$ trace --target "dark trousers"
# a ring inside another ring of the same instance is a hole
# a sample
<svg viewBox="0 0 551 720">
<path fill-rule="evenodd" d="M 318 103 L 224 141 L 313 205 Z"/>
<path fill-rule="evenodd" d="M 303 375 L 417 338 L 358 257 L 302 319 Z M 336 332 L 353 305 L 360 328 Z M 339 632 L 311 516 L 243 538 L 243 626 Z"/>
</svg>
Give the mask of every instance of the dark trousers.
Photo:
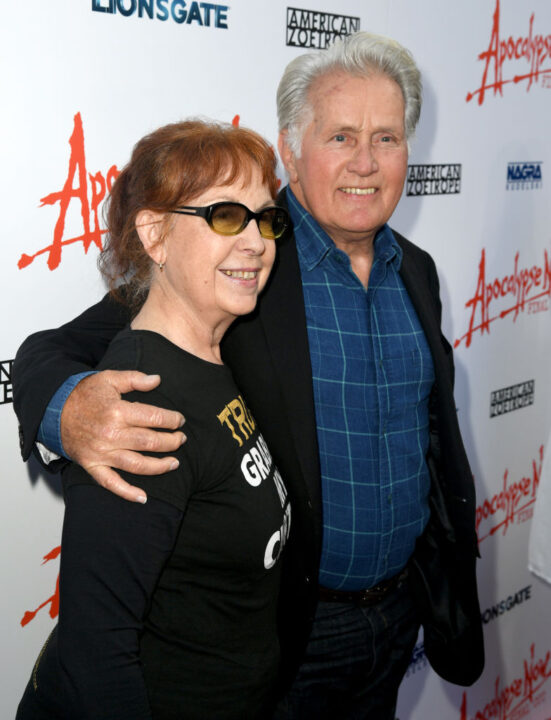
<svg viewBox="0 0 551 720">
<path fill-rule="evenodd" d="M 410 662 L 420 626 L 409 591 L 406 578 L 375 606 L 358 607 L 350 603 L 324 602 L 319 603 L 305 657 L 290 691 L 277 706 L 273 720 L 394 720 L 398 689 Z"/>
</svg>

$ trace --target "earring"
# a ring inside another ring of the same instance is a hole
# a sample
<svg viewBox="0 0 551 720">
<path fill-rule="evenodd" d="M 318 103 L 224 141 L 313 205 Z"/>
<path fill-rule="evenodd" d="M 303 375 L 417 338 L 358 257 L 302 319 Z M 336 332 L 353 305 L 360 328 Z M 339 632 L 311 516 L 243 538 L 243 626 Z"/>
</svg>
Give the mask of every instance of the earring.
<svg viewBox="0 0 551 720">
<path fill-rule="evenodd" d="M 158 266 L 161 273 L 163 272 L 164 264 L 165 263 L 159 263 L 159 266 Z"/>
</svg>

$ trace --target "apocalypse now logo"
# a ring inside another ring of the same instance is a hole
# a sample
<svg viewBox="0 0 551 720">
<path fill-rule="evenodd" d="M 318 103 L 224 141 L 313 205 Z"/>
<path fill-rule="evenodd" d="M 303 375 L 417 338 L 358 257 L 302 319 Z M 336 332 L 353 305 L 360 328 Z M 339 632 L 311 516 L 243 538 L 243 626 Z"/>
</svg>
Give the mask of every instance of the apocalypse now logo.
<svg viewBox="0 0 551 720">
<path fill-rule="evenodd" d="M 20 622 L 21 626 L 23 627 L 33 620 L 40 611 L 45 608 L 48 608 L 48 613 L 53 620 L 59 615 L 59 574 L 58 572 L 55 587 L 53 593 L 33 610 L 27 610 L 24 614 Z M 44 556 L 42 564 L 43 565 L 58 558 L 61 551 L 61 547 L 57 546 Z"/>
<path fill-rule="evenodd" d="M 464 690 L 460 711 L 460 720 L 519 720 L 526 717 L 530 717 L 533 710 L 544 705 L 547 691 L 545 687 L 551 675 L 551 651 L 536 651 L 536 646 L 533 642 L 516 677 L 508 682 L 503 682 L 502 678 L 498 675 L 495 680 L 493 694 L 484 706 L 474 712 L 467 704 L 467 694 Z"/>
<path fill-rule="evenodd" d="M 470 313 L 467 331 L 453 343 L 455 348 L 464 343 L 467 349 L 476 335 L 490 334 L 492 324 L 499 320 L 512 319 L 514 323 L 521 314 L 533 314 L 549 310 L 549 298 L 551 294 L 551 260 L 549 251 L 544 250 L 541 264 L 523 267 L 520 258 L 520 252 L 516 253 L 511 267 L 505 274 L 493 275 L 486 265 L 486 255 L 484 247 L 481 252 L 475 291 L 473 296 L 466 301 L 465 307 Z"/>
<path fill-rule="evenodd" d="M 99 213 L 101 205 L 119 173 L 116 165 L 110 166 L 104 173 L 100 171 L 88 172 L 85 151 L 83 125 L 81 116 L 78 112 L 74 117 L 73 131 L 69 139 L 70 152 L 66 179 L 61 188 L 41 198 L 41 207 L 49 205 L 58 207 L 59 212 L 51 244 L 31 254 L 23 253 L 18 262 L 19 269 L 27 268 L 39 255 L 48 254 L 47 264 L 50 270 L 56 269 L 61 261 L 63 247 L 75 243 L 81 243 L 86 254 L 93 243 L 100 251 L 102 247 L 102 235 L 107 231 L 100 228 Z M 65 226 L 69 208 L 76 208 L 81 220 L 81 233 L 66 238 Z"/>
<path fill-rule="evenodd" d="M 102 251 L 102 235 L 108 231 L 101 228 L 99 219 L 101 206 L 119 174 L 118 166 L 112 165 L 104 173 L 100 171 L 93 173 L 88 171 L 85 150 L 83 123 L 79 112 L 74 117 L 73 131 L 69 139 L 70 153 L 67 176 L 62 188 L 41 198 L 41 208 L 47 205 L 58 206 L 59 212 L 51 244 L 31 254 L 23 253 L 18 262 L 19 269 L 27 268 L 39 255 L 48 253 L 47 263 L 50 270 L 56 269 L 61 261 L 63 247 L 75 243 L 82 243 L 84 252 L 88 252 L 89 247 L 93 244 Z M 74 236 L 66 237 L 65 224 L 70 210 L 81 218 L 81 233 Z M 239 115 L 235 115 L 231 124 L 239 126 Z"/>
<path fill-rule="evenodd" d="M 551 88 L 551 34 L 535 33 L 535 13 L 531 14 L 525 34 L 511 34 L 507 37 L 502 35 L 500 24 L 500 1 L 496 0 L 496 3 L 488 48 L 480 53 L 477 59 L 483 62 L 481 85 L 477 90 L 468 93 L 466 97 L 467 103 L 477 96 L 479 105 L 483 104 L 487 91 L 493 91 L 493 95 L 503 96 L 504 86 L 522 84 L 527 92 L 537 83 L 544 87 Z"/>
<path fill-rule="evenodd" d="M 499 533 L 504 537 L 514 525 L 522 524 L 533 517 L 533 506 L 536 500 L 541 474 L 545 446 L 541 445 L 537 455 L 531 462 L 526 475 L 518 479 L 512 479 L 509 475 L 509 469 L 504 470 L 501 490 L 490 497 L 484 499 L 476 509 L 476 531 L 479 543 Z"/>
</svg>

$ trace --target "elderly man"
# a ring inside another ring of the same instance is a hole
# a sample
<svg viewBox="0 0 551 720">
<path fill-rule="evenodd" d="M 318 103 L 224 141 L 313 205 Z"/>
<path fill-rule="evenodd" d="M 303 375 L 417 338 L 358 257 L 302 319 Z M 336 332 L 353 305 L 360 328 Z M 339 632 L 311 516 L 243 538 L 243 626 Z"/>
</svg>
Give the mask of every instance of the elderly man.
<svg viewBox="0 0 551 720">
<path fill-rule="evenodd" d="M 359 32 L 327 50 L 298 56 L 286 69 L 278 90 L 279 150 L 290 181 L 279 197 L 292 216 L 294 231 L 280 244 L 276 268 L 254 315 L 237 321 L 224 340 L 223 353 L 264 434 L 286 482 L 292 500 L 293 518 L 281 594 L 281 633 L 283 676 L 290 688 L 278 707 L 276 718 L 363 718 L 393 720 L 398 688 L 409 663 L 420 624 L 424 627 L 425 653 L 437 672 L 452 683 L 471 684 L 483 668 L 483 645 L 475 575 L 477 545 L 474 524 L 474 488 L 457 421 L 453 397 L 453 365 L 450 346 L 441 335 L 439 287 L 433 259 L 387 226 L 401 195 L 407 169 L 408 145 L 421 111 L 421 77 L 409 52 L 390 39 Z M 29 457 L 44 410 L 54 394 L 45 418 L 61 416 L 61 428 L 42 426 L 38 439 L 51 450 L 73 457 L 103 484 L 130 499 L 145 499 L 142 492 L 123 483 L 113 468 L 147 474 L 168 471 L 175 460 L 170 456 L 182 441 L 181 416 L 119 400 L 130 388 L 148 390 L 159 378 L 105 372 L 78 379 L 98 362 L 112 336 L 129 318 L 107 298 L 67 326 L 31 337 L 20 350 L 15 369 L 15 406 L 21 420 L 23 457 Z M 162 457 L 141 457 L 136 450 L 161 451 Z M 158 434 L 151 426 L 175 430 Z"/>
</svg>

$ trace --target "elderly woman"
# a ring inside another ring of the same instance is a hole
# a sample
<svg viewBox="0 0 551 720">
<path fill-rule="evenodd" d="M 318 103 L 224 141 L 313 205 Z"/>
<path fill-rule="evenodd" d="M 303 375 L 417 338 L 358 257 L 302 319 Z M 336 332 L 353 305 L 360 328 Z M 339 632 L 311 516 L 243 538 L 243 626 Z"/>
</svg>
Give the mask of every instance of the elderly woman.
<svg viewBox="0 0 551 720">
<path fill-rule="evenodd" d="M 130 504 L 98 487 L 84 470 L 73 463 L 64 474 L 65 514 L 62 543 L 59 622 L 40 653 L 18 711 L 17 719 L 56 718 L 118 720 L 210 718 L 256 719 L 269 715 L 279 659 L 276 620 L 281 551 L 289 531 L 290 513 L 286 489 L 256 424 L 220 355 L 220 340 L 234 319 L 253 310 L 274 262 L 276 241 L 288 226 L 287 212 L 273 205 L 277 187 L 274 152 L 262 138 L 247 129 L 195 121 L 167 125 L 141 140 L 112 189 L 108 216 L 109 238 L 101 263 L 115 295 L 121 279 L 130 280 L 123 297 L 136 311 L 132 323 L 113 340 L 100 368 L 131 369 L 160 374 L 163 381 L 149 396 L 151 403 L 185 412 L 187 441 L 177 453 L 177 467 L 162 477 L 126 476 L 147 492 L 148 502 L 143 505 Z"/>
</svg>

